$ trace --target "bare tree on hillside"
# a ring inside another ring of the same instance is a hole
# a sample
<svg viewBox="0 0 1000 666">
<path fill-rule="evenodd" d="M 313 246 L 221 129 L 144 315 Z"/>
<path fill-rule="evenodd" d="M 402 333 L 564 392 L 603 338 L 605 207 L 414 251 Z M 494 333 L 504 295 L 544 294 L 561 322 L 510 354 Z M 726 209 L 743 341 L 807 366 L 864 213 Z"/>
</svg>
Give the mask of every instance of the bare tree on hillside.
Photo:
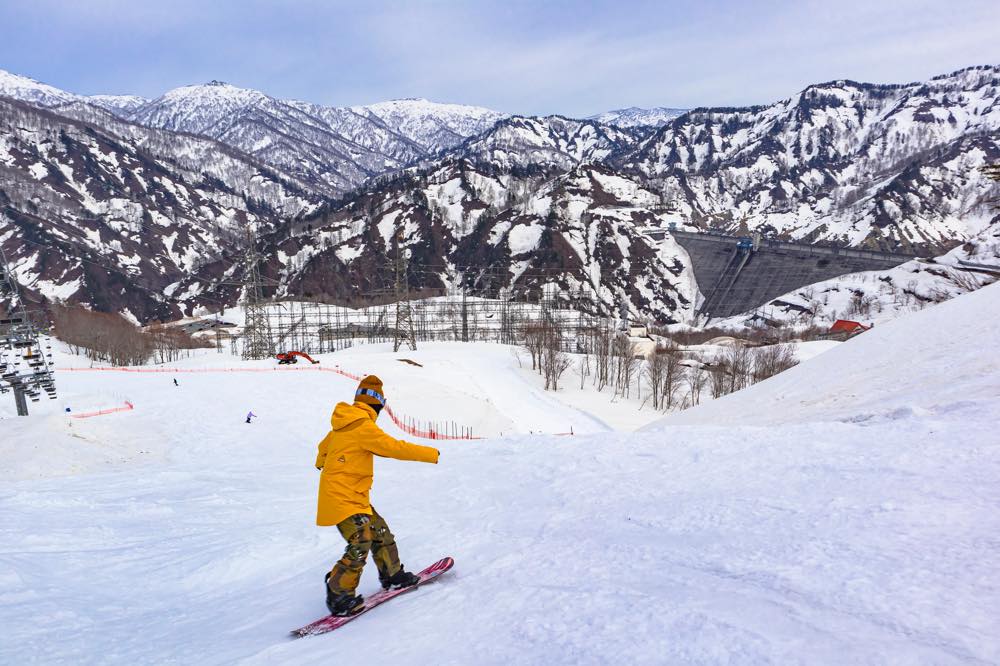
<svg viewBox="0 0 1000 666">
<path fill-rule="evenodd" d="M 613 333 L 609 327 L 605 326 L 595 329 L 592 338 L 592 345 L 594 356 L 594 382 L 598 391 L 602 391 L 611 381 L 612 371 L 612 351 Z"/>
<path fill-rule="evenodd" d="M 656 350 L 647 360 L 645 367 L 645 374 L 652 402 L 653 409 L 659 409 L 661 404 L 660 392 L 666 367 L 666 355 Z"/>
<path fill-rule="evenodd" d="M 579 365 L 580 387 L 581 391 L 584 388 L 586 379 L 590 374 L 591 368 L 590 353 L 585 349 L 583 354 L 579 357 Z"/>
<path fill-rule="evenodd" d="M 144 331 L 119 314 L 95 312 L 78 305 L 54 304 L 51 309 L 54 332 L 57 337 L 65 342 L 73 353 L 86 355 L 91 360 L 119 366 L 145 364 L 153 355 L 160 362 L 175 360 L 181 356 L 181 350 L 212 346 L 207 342 L 194 339 L 180 328 L 161 325 L 155 325 Z"/>
<path fill-rule="evenodd" d="M 752 367 L 752 383 L 757 383 L 782 372 L 792 367 L 798 363 L 795 357 L 795 350 L 791 344 L 784 343 L 756 348 L 753 352 Z"/>
<path fill-rule="evenodd" d="M 710 366 L 708 366 L 708 374 L 709 386 L 712 398 L 716 399 L 728 393 L 729 382 L 724 358 L 720 355 L 715 358 Z"/>
<path fill-rule="evenodd" d="M 687 382 L 689 389 L 687 400 L 690 406 L 700 404 L 701 394 L 704 388 L 706 377 L 705 367 L 699 364 L 690 368 L 687 373 Z"/>
<path fill-rule="evenodd" d="M 547 342 L 542 353 L 542 360 L 544 369 L 545 385 L 545 390 L 550 390 L 557 391 L 559 379 L 569 367 L 571 363 L 570 357 L 561 348 L 561 342 L 558 335 L 558 330 L 555 334 L 548 337 Z"/>
<path fill-rule="evenodd" d="M 738 391 L 750 384 L 752 360 L 750 348 L 740 344 L 735 344 L 727 350 L 723 356 L 723 364 L 728 380 L 727 393 Z"/>
<path fill-rule="evenodd" d="M 661 392 L 664 409 L 668 410 L 674 407 L 676 395 L 684 379 L 686 368 L 682 363 L 683 359 L 683 354 L 676 349 L 665 353 L 666 360 Z"/>
<path fill-rule="evenodd" d="M 66 342 L 77 353 L 83 352 L 90 360 L 108 362 L 115 366 L 144 364 L 153 352 L 150 338 L 144 335 L 140 329 L 120 315 L 90 311 L 80 306 L 53 305 L 52 314 L 56 336 Z"/>
<path fill-rule="evenodd" d="M 628 397 L 632 381 L 639 364 L 636 358 L 636 348 L 627 335 L 621 333 L 614 336 L 612 344 L 612 359 L 614 366 L 614 373 L 616 393 L 623 396 Z"/>
<path fill-rule="evenodd" d="M 208 348 L 213 345 L 206 340 L 199 340 L 191 336 L 183 329 L 177 326 L 169 326 L 161 324 L 152 324 L 144 332 L 150 341 L 156 362 L 160 363 L 174 361 L 190 354 L 190 350 L 198 348 Z"/>
<path fill-rule="evenodd" d="M 536 370 L 542 375 L 542 356 L 546 342 L 546 338 L 549 334 L 545 322 L 527 324 L 524 329 L 524 346 L 531 356 L 532 364 L 532 370 Z"/>
<path fill-rule="evenodd" d="M 685 369 L 682 364 L 683 356 L 676 346 L 672 343 L 657 347 L 647 360 L 645 370 L 647 385 L 651 394 L 654 409 L 670 409 L 674 406 L 677 393 L 683 380 Z"/>
</svg>

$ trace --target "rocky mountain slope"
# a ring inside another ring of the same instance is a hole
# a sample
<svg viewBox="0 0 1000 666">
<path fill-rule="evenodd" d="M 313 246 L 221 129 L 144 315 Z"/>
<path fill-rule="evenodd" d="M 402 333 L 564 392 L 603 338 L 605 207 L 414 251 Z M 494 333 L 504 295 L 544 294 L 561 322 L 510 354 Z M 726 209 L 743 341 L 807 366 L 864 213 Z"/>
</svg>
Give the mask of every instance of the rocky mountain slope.
<svg viewBox="0 0 1000 666">
<path fill-rule="evenodd" d="M 969 68 L 919 84 L 879 85 L 840 81 L 811 86 L 791 98 L 767 106 L 735 109 L 697 109 L 665 125 L 616 166 L 651 182 L 684 217 L 701 226 L 736 232 L 759 229 L 806 241 L 823 240 L 853 245 L 919 251 L 940 248 L 974 236 L 997 218 L 989 202 L 996 188 L 977 168 L 1000 159 L 1000 66 Z"/>
<path fill-rule="evenodd" d="M 468 160 L 448 160 L 428 172 L 400 177 L 337 208 L 312 217 L 263 238 L 264 254 L 271 257 L 264 274 L 282 284 L 275 292 L 277 296 L 295 295 L 337 302 L 358 303 L 391 284 L 389 261 L 395 254 L 393 236 L 409 257 L 412 288 L 419 294 L 436 295 L 451 287 L 465 287 L 474 293 L 495 295 L 502 289 L 539 294 L 543 289 L 556 287 L 566 295 L 583 291 L 598 313 L 616 313 L 624 297 L 634 315 L 669 323 L 687 315 L 694 305 L 696 291 L 686 253 L 670 238 L 652 241 L 645 232 L 665 226 L 667 220 L 655 210 L 658 195 L 598 164 L 581 165 L 551 180 L 522 177 L 479 166 Z M 225 281 L 234 271 L 219 264 L 213 277 Z M 199 286 L 190 284 L 191 304 L 199 304 Z"/>
<path fill-rule="evenodd" d="M 546 280 L 569 290 L 585 286 L 596 293 L 596 307 L 611 312 L 624 297 L 635 313 L 661 321 L 684 319 L 698 295 L 685 256 L 666 233 L 668 225 L 741 233 L 758 230 L 797 240 L 905 250 L 933 256 L 997 228 L 1000 190 L 978 167 L 1000 160 L 1000 66 L 965 69 L 921 84 L 881 85 L 839 81 L 811 86 L 791 98 L 758 108 L 696 109 L 668 120 L 672 109 L 623 110 L 595 119 L 507 116 L 487 109 L 409 99 L 341 109 L 285 100 L 218 82 L 175 89 L 154 100 L 125 96 L 79 96 L 0 71 L 0 197 L 8 218 L 0 227 L 5 250 L 17 259 L 19 280 L 37 295 L 83 301 L 104 309 L 124 309 L 144 321 L 235 299 L 242 231 L 249 223 L 259 228 L 267 274 L 280 284 L 277 293 L 347 300 L 384 286 L 389 239 L 400 232 L 411 259 L 416 287 L 431 291 L 472 280 L 485 269 L 506 287 L 536 289 Z"/>
<path fill-rule="evenodd" d="M 274 229 L 287 218 L 312 211 L 324 201 L 295 182 L 274 172 L 250 157 L 211 140 L 130 125 L 105 114 L 99 125 L 5 98 L 0 98 L 0 242 L 29 298 L 58 298 L 89 303 L 102 309 L 123 311 L 140 320 L 172 318 L 180 314 L 171 285 L 208 262 L 239 249 L 246 226 Z M 92 117 L 105 113 L 87 105 L 83 110 Z"/>
</svg>

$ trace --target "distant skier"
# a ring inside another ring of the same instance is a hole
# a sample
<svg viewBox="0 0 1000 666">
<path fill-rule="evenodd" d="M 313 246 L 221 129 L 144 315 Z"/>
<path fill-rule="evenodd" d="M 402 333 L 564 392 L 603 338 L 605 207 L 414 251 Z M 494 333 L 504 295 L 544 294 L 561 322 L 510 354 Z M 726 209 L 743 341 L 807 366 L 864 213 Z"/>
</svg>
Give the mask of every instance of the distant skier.
<svg viewBox="0 0 1000 666">
<path fill-rule="evenodd" d="M 175 386 L 179 386 L 178 380 L 175 378 L 173 378 L 173 382 Z"/>
<path fill-rule="evenodd" d="M 355 594 L 369 551 L 373 556 L 383 588 L 412 586 L 419 581 L 416 575 L 405 571 L 399 559 L 394 537 L 385 521 L 370 504 L 369 493 L 373 478 L 373 455 L 404 460 L 438 463 L 439 450 L 395 439 L 384 432 L 374 423 L 386 402 L 380 378 L 368 375 L 359 384 L 353 404 L 342 402 L 337 404 L 331 417 L 331 430 L 319 444 L 315 466 L 322 471 L 318 493 L 317 526 L 336 526 L 347 543 L 344 555 L 325 577 L 327 606 L 332 615 L 349 615 L 364 609 L 364 598 Z"/>
<path fill-rule="evenodd" d="M 247 424 L 251 423 L 251 419 L 256 417 L 258 415 L 256 415 L 251 411 L 247 414 L 245 423 L 246 422 Z"/>
</svg>

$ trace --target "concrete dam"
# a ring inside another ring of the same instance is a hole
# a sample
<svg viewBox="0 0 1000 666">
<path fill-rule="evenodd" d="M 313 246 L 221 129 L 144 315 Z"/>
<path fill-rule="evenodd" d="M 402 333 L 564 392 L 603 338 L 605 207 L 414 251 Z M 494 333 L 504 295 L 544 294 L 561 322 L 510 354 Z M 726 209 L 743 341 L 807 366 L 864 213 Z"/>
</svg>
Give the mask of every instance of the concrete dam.
<svg viewBox="0 0 1000 666">
<path fill-rule="evenodd" d="M 853 272 L 889 269 L 917 257 L 910 255 L 849 248 L 833 248 L 768 239 L 732 236 L 720 234 L 669 231 L 690 256 L 698 286 L 705 299 L 698 311 L 702 318 L 718 318 L 731 316 L 752 310 L 783 294 L 807 285 Z"/>
</svg>

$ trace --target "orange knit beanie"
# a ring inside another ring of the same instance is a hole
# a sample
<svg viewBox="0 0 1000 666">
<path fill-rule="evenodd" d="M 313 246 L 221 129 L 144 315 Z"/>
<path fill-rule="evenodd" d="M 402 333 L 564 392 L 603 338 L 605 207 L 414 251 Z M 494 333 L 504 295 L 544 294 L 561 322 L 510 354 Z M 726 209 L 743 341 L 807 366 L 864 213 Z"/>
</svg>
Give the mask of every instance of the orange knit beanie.
<svg viewBox="0 0 1000 666">
<path fill-rule="evenodd" d="M 369 375 L 362 379 L 355 394 L 355 402 L 359 402 L 380 407 L 384 406 L 386 400 L 384 396 L 382 382 L 377 376 Z"/>
</svg>

